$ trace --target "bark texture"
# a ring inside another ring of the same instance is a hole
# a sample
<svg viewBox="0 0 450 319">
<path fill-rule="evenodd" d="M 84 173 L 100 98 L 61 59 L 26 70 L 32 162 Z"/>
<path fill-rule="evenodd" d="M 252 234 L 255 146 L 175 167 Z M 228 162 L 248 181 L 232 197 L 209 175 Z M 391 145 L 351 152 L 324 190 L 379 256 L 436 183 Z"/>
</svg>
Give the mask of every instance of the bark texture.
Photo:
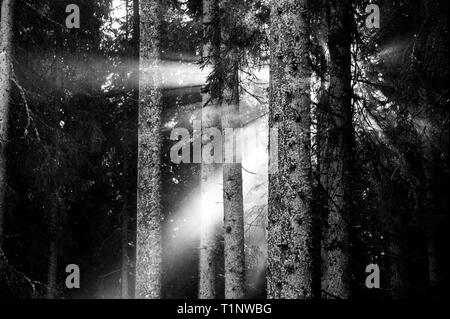
<svg viewBox="0 0 450 319">
<path fill-rule="evenodd" d="M 445 196 L 440 195 L 436 190 L 439 186 L 440 182 L 438 176 L 441 174 L 440 167 L 433 163 L 439 163 L 439 158 L 440 152 L 433 149 L 428 141 L 424 141 L 424 146 L 425 160 L 423 165 L 424 177 L 426 181 L 426 199 L 425 203 L 426 207 L 426 223 L 427 249 L 428 260 L 429 282 L 430 291 L 433 297 L 438 297 L 445 293 L 445 265 L 442 256 L 445 256 L 443 247 L 445 228 L 445 217 L 448 211 L 445 202 Z"/>
<path fill-rule="evenodd" d="M 122 209 L 122 224 L 121 229 L 122 233 L 121 240 L 122 260 L 121 279 L 121 299 L 129 299 L 129 276 L 130 260 L 128 250 L 128 240 L 129 242 L 128 233 L 129 214 L 128 209 L 128 195 L 126 192 L 124 195 L 124 201 Z M 127 175 L 128 164 L 124 164 L 125 177 Z M 125 158 L 124 161 L 126 163 L 129 161 Z M 125 153 L 125 157 L 127 157 L 128 153 Z M 123 149 L 127 150 L 126 145 Z"/>
<path fill-rule="evenodd" d="M 406 274 L 405 253 L 407 239 L 405 227 L 408 223 L 402 216 L 403 212 L 396 202 L 401 195 L 396 192 L 395 186 L 389 184 L 389 176 L 380 175 L 385 180 L 380 180 L 378 192 L 379 196 L 378 202 L 379 202 L 380 215 L 383 221 L 383 231 L 387 244 L 387 257 L 388 273 L 381 278 L 386 278 L 386 285 L 390 290 L 390 297 L 393 299 L 405 299 L 407 296 L 407 278 Z M 383 285 L 383 280 L 381 284 Z"/>
<path fill-rule="evenodd" d="M 51 198 L 50 201 L 51 208 L 49 214 L 49 235 L 50 239 L 49 246 L 48 265 L 47 274 L 47 299 L 53 299 L 57 298 L 58 291 L 57 287 L 58 267 L 58 247 L 59 231 L 60 227 L 59 222 L 59 215 L 61 207 L 61 199 L 59 190 L 57 190 Z"/>
<path fill-rule="evenodd" d="M 328 298 L 350 298 L 350 250 L 349 221 L 351 217 L 351 185 L 353 150 L 352 106 L 351 99 L 352 94 L 351 81 L 351 2 L 347 0 L 330 0 L 329 5 L 329 24 L 328 45 L 330 52 L 329 75 L 330 79 L 329 96 L 328 128 L 325 141 L 326 145 L 325 158 L 327 170 L 327 180 L 326 191 L 329 199 L 327 220 L 324 231 L 323 247 L 325 256 L 323 268 L 323 284 L 324 296 Z"/>
<path fill-rule="evenodd" d="M 161 22 L 163 11 L 163 2 L 159 0 L 140 1 L 140 73 L 139 86 L 138 153 L 137 218 L 136 282 L 136 298 L 155 299 L 161 297 L 161 204 L 161 118 L 162 102 L 160 60 Z"/>
<path fill-rule="evenodd" d="M 204 162 L 202 157 L 201 174 L 201 225 L 199 267 L 199 299 L 213 299 L 217 297 L 216 284 L 216 260 L 218 249 L 218 229 L 215 222 L 216 218 L 219 213 L 217 200 L 211 194 L 211 190 L 216 188 L 215 184 L 214 175 L 220 172 L 222 165 L 215 163 L 209 164 Z M 203 0 L 203 18 L 202 16 L 204 44 L 203 45 L 203 58 L 206 64 L 210 67 L 215 68 L 219 60 L 219 41 L 220 31 L 218 23 L 218 0 Z M 221 128 L 219 99 L 220 95 L 220 88 L 217 81 L 213 81 L 202 89 L 202 132 L 208 128 Z M 210 138 L 202 134 L 202 147 L 210 142 Z"/>
<path fill-rule="evenodd" d="M 1 4 L 0 45 L 0 247 L 2 246 L 4 237 L 4 225 L 5 203 L 5 197 L 7 184 L 6 179 L 6 164 L 5 151 L 8 141 L 9 110 L 11 90 L 11 75 L 12 71 L 11 67 L 12 59 L 13 18 L 14 0 L 3 0 Z"/>
<path fill-rule="evenodd" d="M 224 244 L 225 266 L 225 299 L 240 299 L 244 297 L 245 289 L 244 227 L 244 221 L 242 179 L 242 168 L 241 163 L 223 163 L 223 191 L 224 213 Z M 230 60 L 231 64 L 224 91 L 222 109 L 222 129 L 230 128 L 237 129 L 241 127 L 241 120 L 239 114 L 239 87 L 238 56 L 236 50 L 231 49 L 230 54 Z"/>
<path fill-rule="evenodd" d="M 408 295 L 408 285 L 405 260 L 405 246 L 406 234 L 402 228 L 405 224 L 400 223 L 400 219 L 398 216 L 394 216 L 391 220 L 392 224 L 388 226 L 390 230 L 387 237 L 388 245 L 389 276 L 389 285 L 392 299 L 406 299 Z"/>
<path fill-rule="evenodd" d="M 311 199 L 312 195 L 311 180 L 310 141 L 310 106 L 309 31 L 307 1 L 282 0 L 271 2 L 271 14 L 270 47 L 271 53 L 270 106 L 269 125 L 271 129 L 278 129 L 278 145 L 270 145 L 270 148 L 278 147 L 278 172 L 269 176 L 268 243 L 268 255 L 267 292 L 269 298 L 283 298 L 292 299 L 313 297 L 313 267 L 312 220 Z"/>
</svg>

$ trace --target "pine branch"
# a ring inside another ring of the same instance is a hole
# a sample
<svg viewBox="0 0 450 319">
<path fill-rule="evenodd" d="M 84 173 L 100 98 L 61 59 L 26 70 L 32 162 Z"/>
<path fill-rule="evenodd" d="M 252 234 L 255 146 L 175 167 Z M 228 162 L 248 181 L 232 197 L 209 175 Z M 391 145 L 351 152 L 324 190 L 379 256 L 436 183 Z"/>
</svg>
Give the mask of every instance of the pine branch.
<svg viewBox="0 0 450 319">
<path fill-rule="evenodd" d="M 22 138 L 26 137 L 28 134 L 28 130 L 31 125 L 32 120 L 34 124 L 34 129 L 37 140 L 40 141 L 40 136 L 35 124 L 35 122 L 32 116 L 32 112 L 29 106 L 26 98 L 25 91 L 16 78 L 14 69 L 12 64 L 11 63 L 12 76 L 11 80 L 19 90 L 22 99 L 25 107 L 25 109 L 27 116 L 27 122 L 26 126 L 24 130 L 24 134 Z"/>
<path fill-rule="evenodd" d="M 41 12 L 29 3 L 28 2 L 24 0 L 19 0 L 22 2 L 27 6 L 34 11 L 40 16 L 44 19 L 48 20 L 48 21 L 53 23 L 53 24 L 57 25 L 62 28 L 64 29 L 68 29 L 65 26 L 58 22 L 48 17 Z"/>
<path fill-rule="evenodd" d="M 32 279 L 22 272 L 18 270 L 10 264 L 3 251 L 1 247 L 0 248 L 0 263 L 6 265 L 8 269 L 12 271 L 16 274 L 20 276 L 21 278 L 25 279 L 25 281 L 29 283 L 32 289 L 32 295 L 36 297 L 37 293 L 36 285 L 39 285 L 43 287 L 46 287 L 46 285 L 38 281 Z M 6 280 L 8 285 L 9 287 L 9 282 L 10 281 Z M 8 277 L 6 274 L 4 276 Z"/>
</svg>

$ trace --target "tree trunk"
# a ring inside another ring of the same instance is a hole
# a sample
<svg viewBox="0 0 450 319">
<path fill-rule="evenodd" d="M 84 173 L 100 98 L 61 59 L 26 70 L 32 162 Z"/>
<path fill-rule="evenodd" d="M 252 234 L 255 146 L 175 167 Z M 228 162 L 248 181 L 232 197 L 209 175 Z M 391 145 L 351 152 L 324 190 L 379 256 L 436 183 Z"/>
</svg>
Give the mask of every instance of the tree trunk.
<svg viewBox="0 0 450 319">
<path fill-rule="evenodd" d="M 139 42 L 140 36 L 140 21 L 139 16 L 140 18 L 139 11 L 139 0 L 133 0 L 133 30 L 132 39 L 133 53 L 135 54 L 134 58 L 136 59 L 139 54 L 139 46 L 140 40 Z"/>
<path fill-rule="evenodd" d="M 329 206 L 328 204 L 329 200 L 327 193 L 328 177 L 328 168 L 325 151 L 326 151 L 326 140 L 325 138 L 327 130 L 326 120 L 327 116 L 326 113 L 329 106 L 328 99 L 328 92 L 326 86 L 327 80 L 323 79 L 318 94 L 319 95 L 318 104 L 315 111 L 316 115 L 317 127 L 316 143 L 317 165 L 316 170 L 317 174 L 316 178 L 315 203 L 316 212 L 313 221 L 313 225 L 315 237 L 315 245 L 316 250 L 315 261 L 316 276 L 315 289 L 315 297 L 320 297 L 323 283 L 322 268 L 327 257 L 324 248 L 322 228 L 326 225 Z"/>
<path fill-rule="evenodd" d="M 129 267 L 128 244 L 128 199 L 125 197 L 122 212 L 122 236 L 121 240 L 122 240 L 121 246 L 122 252 L 122 259 L 121 280 L 121 295 L 122 299 L 129 299 Z"/>
<path fill-rule="evenodd" d="M 4 235 L 5 198 L 7 185 L 6 178 L 6 156 L 5 151 L 8 141 L 9 103 L 10 105 L 11 87 L 11 81 L 12 47 L 14 0 L 3 0 L 1 5 L 0 46 L 0 247 L 2 247 Z"/>
<path fill-rule="evenodd" d="M 430 221 L 427 226 L 427 250 L 428 258 L 429 280 L 430 287 L 433 297 L 440 297 L 444 292 L 445 287 L 444 284 L 444 272 L 442 268 L 442 262 L 441 260 L 442 252 L 440 248 L 442 236 L 440 236 L 440 225 L 435 222 Z"/>
<path fill-rule="evenodd" d="M 216 258 L 218 247 L 218 239 L 217 228 L 214 222 L 218 212 L 218 204 L 211 194 L 211 190 L 215 189 L 214 175 L 220 171 L 222 165 L 215 163 L 211 164 L 205 163 L 202 157 L 201 172 L 201 226 L 199 260 L 199 299 L 212 299 L 216 298 Z M 203 59 L 206 59 L 208 66 L 215 68 L 218 61 L 219 48 L 218 37 L 219 33 L 218 18 L 218 4 L 217 0 L 203 0 L 203 33 L 204 37 L 203 52 Z M 214 81 L 211 85 L 207 86 L 202 89 L 202 133 L 207 128 L 220 128 L 220 117 L 219 100 L 220 89 Z M 202 135 L 202 148 L 211 140 Z"/>
<path fill-rule="evenodd" d="M 58 252 L 57 244 L 55 240 L 51 240 L 49 247 L 48 273 L 47 284 L 47 299 L 55 299 L 57 295 L 57 269 L 58 261 L 57 250 Z"/>
<path fill-rule="evenodd" d="M 407 299 L 408 293 L 405 258 L 405 231 L 403 230 L 404 224 L 400 223 L 398 216 L 393 216 L 391 219 L 392 224 L 387 227 L 391 230 L 390 231 L 387 236 L 388 246 L 389 277 L 389 282 L 391 297 L 393 299 Z"/>
<path fill-rule="evenodd" d="M 309 44 L 308 1 L 280 0 L 272 1 L 271 12 L 270 48 L 271 52 L 270 106 L 269 125 L 270 129 L 278 129 L 278 145 L 270 145 L 270 148 L 278 147 L 278 172 L 269 176 L 268 241 L 268 298 L 313 298 L 313 281 L 312 212 L 311 205 L 312 191 L 310 145 L 310 110 L 311 106 L 310 95 Z"/>
<path fill-rule="evenodd" d="M 122 258 L 121 281 L 121 295 L 122 299 L 129 299 L 129 270 L 130 260 L 128 252 L 128 223 L 129 219 L 128 212 L 129 184 L 128 181 L 128 171 L 129 167 L 128 162 L 128 154 L 127 131 L 128 130 L 124 129 L 123 144 L 123 177 L 124 181 L 123 183 L 124 195 L 122 213 L 122 223 L 121 227 L 122 233 L 121 240 Z M 125 110 L 124 125 L 127 125 L 128 121 L 126 114 L 126 110 Z"/>
<path fill-rule="evenodd" d="M 125 0 L 125 40 L 128 41 L 129 37 L 129 0 Z"/>
<path fill-rule="evenodd" d="M 443 273 L 441 260 L 440 245 L 439 225 L 432 221 L 427 224 L 427 244 L 428 260 L 428 264 L 430 283 L 430 287 L 438 292 L 442 283 L 444 278 Z"/>
<path fill-rule="evenodd" d="M 58 217 L 61 206 L 61 200 L 59 191 L 57 190 L 54 195 L 50 202 L 51 207 L 49 219 L 49 235 L 50 239 L 49 246 L 48 269 L 47 276 L 47 299 L 55 299 L 57 296 L 57 281 L 58 259 L 58 248 L 59 226 Z"/>
<path fill-rule="evenodd" d="M 240 299 L 244 297 L 245 289 L 244 226 L 244 221 L 242 179 L 242 168 L 241 163 L 223 163 L 223 190 L 224 212 L 224 227 L 225 283 L 225 299 Z M 237 129 L 241 127 L 241 121 L 239 113 L 239 65 L 238 56 L 236 50 L 232 48 L 230 53 L 231 71 L 231 75 L 225 86 L 222 107 L 222 129 Z M 233 146 L 233 140 L 229 143 Z"/>
<path fill-rule="evenodd" d="M 407 282 L 405 258 L 406 238 L 406 227 L 407 223 L 402 216 L 402 212 L 401 208 L 396 206 L 397 200 L 401 195 L 396 192 L 395 187 L 389 179 L 390 174 L 380 174 L 380 178 L 378 181 L 378 190 L 377 188 L 379 213 L 382 223 L 383 235 L 387 243 L 386 248 L 387 265 L 388 271 L 383 278 L 386 278 L 386 283 L 389 288 L 391 299 L 403 299 L 407 297 Z"/>
<path fill-rule="evenodd" d="M 351 217 L 351 167 L 353 163 L 353 136 L 351 95 L 352 97 L 351 78 L 351 6 L 350 0 L 330 0 L 329 5 L 329 36 L 328 40 L 330 53 L 329 73 L 330 77 L 329 98 L 330 110 L 326 140 L 326 158 L 328 171 L 327 191 L 329 199 L 329 207 L 327 221 L 325 226 L 323 243 L 326 257 L 323 269 L 323 288 L 325 297 L 344 298 L 350 297 L 350 279 L 349 262 L 350 250 L 349 221 Z"/>
<path fill-rule="evenodd" d="M 315 44 L 321 50 L 318 51 L 320 64 L 318 74 L 320 78 L 320 87 L 317 94 L 317 99 L 318 103 L 315 108 L 315 118 L 317 122 L 316 145 L 317 163 L 316 170 L 317 174 L 316 179 L 317 186 L 315 194 L 315 200 L 317 212 L 314 221 L 314 231 L 316 235 L 316 257 L 317 281 L 315 287 L 315 296 L 320 297 L 322 288 L 322 267 L 327 257 L 323 248 L 324 244 L 322 242 L 323 238 L 322 227 L 325 225 L 329 207 L 329 198 L 327 193 L 328 177 L 328 165 L 326 151 L 327 151 L 326 138 L 328 128 L 329 106 L 329 94 L 327 86 L 329 83 L 329 76 L 327 69 L 330 61 L 328 45 L 328 0 L 321 0 L 320 3 L 321 8 L 320 17 L 316 25 Z"/>
<path fill-rule="evenodd" d="M 163 12 L 163 2 L 159 0 L 140 1 L 140 75 L 139 86 L 140 90 L 139 97 L 138 163 L 137 212 L 136 285 L 136 298 L 156 299 L 161 297 L 161 223 L 162 217 L 161 198 L 161 122 L 162 102 L 160 60 L 161 23 Z"/>
<path fill-rule="evenodd" d="M 131 133 L 133 130 L 129 128 L 134 126 L 134 119 L 129 117 L 129 106 L 124 103 L 123 108 L 124 119 L 123 124 L 122 150 L 123 160 L 123 181 L 122 186 L 124 199 L 122 211 L 122 223 L 121 227 L 122 233 L 122 259 L 121 282 L 121 295 L 122 299 L 128 299 L 130 296 L 130 286 L 129 282 L 130 276 L 131 261 L 129 249 L 129 241 L 131 240 L 129 234 L 130 212 L 130 203 L 134 201 L 130 191 L 133 187 L 130 177 L 131 177 L 130 165 L 129 164 L 130 142 L 134 137 Z M 131 31 L 132 36 L 129 45 L 129 54 L 130 68 L 127 69 L 127 72 L 132 71 L 129 79 L 127 82 L 127 89 L 131 91 L 133 100 L 139 100 L 139 91 L 137 86 L 139 81 L 139 62 L 138 58 L 139 54 L 139 0 L 133 0 L 133 13 L 131 17 L 132 24 Z M 127 19 L 126 28 L 128 41 L 129 27 L 129 10 L 128 12 L 129 0 L 126 1 L 127 13 Z M 130 102 L 133 106 L 131 114 L 134 114 L 134 102 Z M 128 74 L 123 74 L 125 79 Z"/>
<path fill-rule="evenodd" d="M 439 193 L 437 192 L 441 171 L 439 166 L 434 164 L 439 162 L 440 152 L 434 151 L 428 141 L 424 141 L 424 162 L 423 167 L 426 189 L 426 202 L 425 200 L 426 220 L 427 251 L 428 259 L 429 281 L 430 294 L 434 297 L 438 297 L 444 293 L 445 285 L 444 286 L 445 275 L 442 258 L 444 254 L 441 244 L 443 240 L 442 232 L 446 228 L 442 226 L 445 222 L 444 216 L 446 215 L 445 202 Z"/>
</svg>

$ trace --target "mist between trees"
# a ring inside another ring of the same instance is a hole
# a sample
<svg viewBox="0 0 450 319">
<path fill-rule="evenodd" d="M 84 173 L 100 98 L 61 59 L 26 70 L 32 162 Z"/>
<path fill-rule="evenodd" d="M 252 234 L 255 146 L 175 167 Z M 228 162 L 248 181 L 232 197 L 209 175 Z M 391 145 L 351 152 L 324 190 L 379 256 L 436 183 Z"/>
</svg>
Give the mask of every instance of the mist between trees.
<svg viewBox="0 0 450 319">
<path fill-rule="evenodd" d="M 0 89 L 0 298 L 212 298 L 373 299 L 440 298 L 445 296 L 449 265 L 444 257 L 448 249 L 449 129 L 449 2 L 444 0 L 172 0 L 1 0 Z"/>
</svg>

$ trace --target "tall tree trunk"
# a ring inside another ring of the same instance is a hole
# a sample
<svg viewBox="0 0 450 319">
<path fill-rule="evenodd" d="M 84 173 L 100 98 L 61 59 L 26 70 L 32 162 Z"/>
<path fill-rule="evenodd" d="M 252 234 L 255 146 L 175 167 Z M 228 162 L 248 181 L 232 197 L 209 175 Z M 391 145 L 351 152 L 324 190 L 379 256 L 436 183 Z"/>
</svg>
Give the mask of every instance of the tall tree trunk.
<svg viewBox="0 0 450 319">
<path fill-rule="evenodd" d="M 133 0 L 133 33 L 132 37 L 133 45 L 134 51 L 133 49 L 134 54 L 139 55 L 139 49 L 140 29 L 140 21 L 139 16 L 140 18 L 139 11 L 139 0 Z M 134 57 L 137 58 L 137 56 Z"/>
<path fill-rule="evenodd" d="M 311 202 L 312 194 L 310 139 L 311 111 L 310 89 L 308 0 L 278 0 L 271 3 L 271 19 L 270 42 L 271 53 L 270 106 L 269 125 L 270 129 L 278 129 L 278 145 L 270 145 L 270 148 L 278 147 L 278 172 L 269 176 L 268 241 L 268 298 L 313 298 L 313 254 L 312 239 L 313 235 Z"/>
<path fill-rule="evenodd" d="M 315 289 L 315 297 L 320 297 L 322 293 L 322 268 L 327 257 L 324 248 L 322 229 L 327 222 L 327 218 L 329 206 L 328 204 L 329 200 L 327 193 L 328 177 L 328 168 L 325 151 L 326 149 L 326 140 L 325 138 L 327 130 L 326 121 L 327 116 L 326 113 L 329 106 L 328 97 L 328 91 L 326 87 L 327 80 L 322 79 L 320 89 L 318 93 L 319 97 L 316 109 L 317 133 L 316 141 L 317 169 L 315 197 L 316 216 L 314 216 L 313 223 L 315 238 L 315 246 L 316 250 L 315 261 L 316 276 Z"/>
<path fill-rule="evenodd" d="M 131 49 L 132 56 L 131 87 L 132 93 L 130 102 L 132 106 L 129 110 L 128 117 L 128 147 L 130 154 L 137 153 L 138 147 L 138 136 L 137 132 L 138 128 L 135 123 L 138 121 L 139 97 L 139 69 L 140 35 L 139 1 L 140 0 L 133 0 L 132 30 Z M 132 225 L 136 225 L 137 199 L 136 201 L 137 192 L 134 190 L 137 184 L 137 165 L 130 165 L 128 171 L 128 184 L 130 190 L 128 200 L 128 232 L 129 242 L 135 242 L 137 233 L 131 230 Z M 135 298 L 136 262 L 136 250 L 128 249 L 129 265 L 129 298 Z M 131 163 L 134 162 L 130 159 Z"/>
<path fill-rule="evenodd" d="M 121 295 L 122 299 L 129 299 L 129 261 L 130 259 L 128 253 L 128 199 L 125 197 L 122 210 L 122 236 L 121 240 L 122 258 L 121 281 Z"/>
<path fill-rule="evenodd" d="M 424 145 L 424 162 L 423 167 L 426 189 L 426 199 L 425 203 L 426 217 L 427 252 L 428 258 L 429 282 L 430 291 L 433 297 L 439 297 L 444 291 L 445 287 L 444 285 L 445 275 L 442 258 L 444 254 L 442 250 L 442 233 L 444 229 L 442 225 L 444 220 L 443 216 L 445 216 L 447 212 L 445 208 L 445 202 L 437 191 L 439 183 L 439 179 L 438 175 L 441 174 L 441 167 L 435 164 L 440 162 L 439 157 L 441 153 L 434 150 L 429 142 L 425 140 Z"/>
<path fill-rule="evenodd" d="M 351 2 L 347 0 L 330 0 L 329 5 L 329 30 L 328 39 L 330 55 L 329 73 L 330 77 L 329 98 L 330 111 L 326 141 L 326 158 L 328 170 L 327 192 L 329 199 L 329 206 L 327 222 L 325 227 L 323 244 L 326 256 L 323 271 L 324 297 L 346 298 L 350 297 L 350 278 L 349 262 L 350 250 L 349 221 L 351 217 L 352 198 L 351 191 L 351 180 L 353 160 L 353 145 L 352 108 L 351 99 L 352 95 L 351 80 Z"/>
<path fill-rule="evenodd" d="M 58 256 L 58 248 L 56 240 L 52 239 L 50 242 L 49 247 L 48 271 L 47 280 L 47 299 L 52 299 L 56 298 L 57 294 L 57 278 Z"/>
<path fill-rule="evenodd" d="M 161 195 L 161 124 L 162 101 L 160 60 L 161 24 L 163 13 L 163 0 L 158 0 L 140 2 L 140 63 L 139 98 L 138 163 L 137 212 L 136 285 L 136 298 L 156 299 L 161 297 L 161 267 L 162 263 L 161 256 L 161 222 L 162 218 Z"/>
<path fill-rule="evenodd" d="M 444 272 L 442 268 L 442 253 L 440 249 L 442 236 L 440 236 L 440 226 L 436 221 L 430 220 L 427 226 L 427 250 L 428 258 L 429 280 L 430 287 L 431 291 L 435 296 L 439 297 L 442 292 L 443 294 L 444 284 Z"/>
<path fill-rule="evenodd" d="M 12 52 L 13 22 L 14 0 L 2 0 L 1 8 L 0 43 L 0 247 L 2 247 L 4 236 L 5 197 L 7 184 L 6 181 L 6 156 L 5 151 L 8 141 L 8 131 L 9 109 L 11 90 L 11 76 Z"/>
<path fill-rule="evenodd" d="M 53 299 L 57 297 L 57 282 L 58 260 L 58 249 L 59 227 L 58 217 L 61 206 L 60 204 L 61 202 L 60 194 L 59 190 L 56 190 L 50 201 L 51 206 L 49 220 L 49 235 L 50 239 L 49 246 L 48 265 L 47 278 L 47 299 Z"/>
<path fill-rule="evenodd" d="M 129 0 L 125 0 L 125 40 L 128 41 L 129 35 Z"/>
<path fill-rule="evenodd" d="M 402 217 L 402 209 L 396 205 L 396 200 L 401 195 L 396 192 L 395 187 L 389 179 L 390 174 L 380 174 L 380 179 L 378 182 L 379 187 L 377 191 L 379 198 L 378 197 L 379 214 L 382 221 L 383 235 L 387 244 L 386 246 L 388 271 L 382 278 L 386 278 L 386 285 L 389 287 L 391 299 L 403 299 L 407 297 L 407 283 L 405 257 L 406 237 L 405 225 L 408 223 Z"/>
<path fill-rule="evenodd" d="M 321 0 L 319 18 L 316 23 L 315 44 L 320 51 L 318 51 L 320 64 L 318 74 L 320 78 L 320 87 L 318 91 L 318 103 L 315 108 L 315 119 L 317 123 L 316 144 L 317 163 L 316 170 L 317 174 L 316 179 L 317 186 L 315 194 L 315 205 L 317 212 L 314 218 L 314 229 L 316 244 L 316 256 L 315 260 L 317 269 L 317 281 L 315 284 L 315 296 L 320 297 L 322 286 L 322 266 L 326 256 L 323 246 L 322 226 L 326 223 L 326 217 L 328 213 L 329 206 L 328 204 L 329 200 L 327 192 L 328 178 L 328 163 L 326 159 L 326 138 L 328 126 L 329 106 L 329 96 L 328 87 L 329 81 L 328 66 L 330 61 L 328 45 L 328 0 Z"/>
<path fill-rule="evenodd" d="M 132 128 L 136 119 L 128 117 L 129 113 L 134 114 L 134 102 L 130 102 L 132 107 L 130 112 L 128 104 L 124 104 L 123 139 L 122 143 L 123 153 L 123 185 L 124 199 L 122 211 L 122 260 L 121 283 L 121 295 L 122 299 L 128 299 L 130 296 L 130 268 L 133 268 L 131 263 L 132 257 L 128 245 L 131 240 L 129 234 L 129 230 L 131 203 L 133 202 L 133 198 L 130 192 L 133 188 L 129 160 L 130 147 L 132 149 L 131 141 L 134 137 Z M 131 91 L 131 101 L 139 101 L 139 87 L 138 89 L 139 76 L 139 0 L 132 0 L 132 13 L 131 17 L 128 9 L 129 5 L 129 0 L 126 1 L 127 13 L 127 20 L 126 27 L 128 40 L 129 29 L 131 23 L 131 38 L 129 44 L 129 53 L 130 68 L 127 68 L 127 72 L 132 71 L 128 82 L 127 80 L 127 89 Z M 124 77 L 128 76 L 124 73 Z"/>
<path fill-rule="evenodd" d="M 201 172 L 201 226 L 199 260 L 199 299 L 213 299 L 217 297 L 216 286 L 216 260 L 218 248 L 218 239 L 217 228 L 214 221 L 218 213 L 218 204 L 210 193 L 215 187 L 214 175 L 221 169 L 221 165 L 216 163 L 209 164 L 204 162 L 202 157 Z M 219 45 L 218 6 L 217 0 L 203 0 L 203 35 L 204 39 L 203 50 L 203 58 L 208 66 L 215 68 L 219 60 Z M 220 113 L 219 102 L 220 88 L 215 80 L 209 85 L 205 86 L 202 90 L 202 132 L 208 128 L 220 128 Z M 202 134 L 202 148 L 211 140 Z"/>
<path fill-rule="evenodd" d="M 244 297 L 245 289 L 244 226 L 244 221 L 242 179 L 242 168 L 241 163 L 223 163 L 223 190 L 224 212 L 224 227 L 225 283 L 225 299 L 240 299 Z M 239 63 L 237 50 L 232 48 L 230 52 L 230 74 L 226 82 L 223 95 L 222 114 L 222 129 L 239 129 L 241 126 L 241 120 L 239 112 Z M 232 139 L 229 143 L 233 145 Z M 236 140 L 240 137 L 236 135 Z"/>
<path fill-rule="evenodd" d="M 391 224 L 386 227 L 390 230 L 387 235 L 388 249 L 387 253 L 389 266 L 388 282 L 392 299 L 405 299 L 408 295 L 408 291 L 405 258 L 405 235 L 404 224 L 400 222 L 400 216 L 392 216 L 390 220 Z M 395 211 L 390 213 L 395 214 Z"/>
<path fill-rule="evenodd" d="M 121 281 L 121 295 L 122 299 L 129 299 L 129 270 L 130 260 L 128 252 L 128 228 L 129 214 L 128 210 L 129 196 L 129 185 L 128 181 L 129 177 L 128 172 L 129 168 L 128 159 L 128 145 L 127 140 L 128 138 L 126 129 L 124 129 L 123 144 L 123 169 L 124 173 L 123 175 L 124 183 L 123 181 L 124 197 L 123 201 L 122 214 L 122 222 L 121 229 L 122 233 L 121 240 L 122 258 Z M 128 120 L 126 115 L 127 111 L 125 108 L 124 125 L 127 125 Z"/>
</svg>

